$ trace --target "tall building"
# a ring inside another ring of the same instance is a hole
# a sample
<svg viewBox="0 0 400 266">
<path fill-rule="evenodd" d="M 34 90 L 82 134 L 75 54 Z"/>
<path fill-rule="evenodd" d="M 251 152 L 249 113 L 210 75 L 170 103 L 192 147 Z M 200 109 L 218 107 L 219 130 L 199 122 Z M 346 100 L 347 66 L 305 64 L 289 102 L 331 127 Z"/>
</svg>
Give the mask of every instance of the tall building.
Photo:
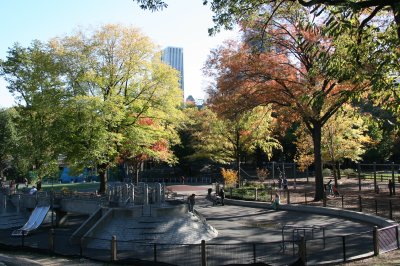
<svg viewBox="0 0 400 266">
<path fill-rule="evenodd" d="M 184 92 L 184 75 L 183 54 L 183 48 L 173 47 L 167 47 L 163 50 L 162 57 L 162 61 L 168 64 L 180 72 L 180 77 L 179 84 L 180 82 L 180 87 Z"/>
</svg>

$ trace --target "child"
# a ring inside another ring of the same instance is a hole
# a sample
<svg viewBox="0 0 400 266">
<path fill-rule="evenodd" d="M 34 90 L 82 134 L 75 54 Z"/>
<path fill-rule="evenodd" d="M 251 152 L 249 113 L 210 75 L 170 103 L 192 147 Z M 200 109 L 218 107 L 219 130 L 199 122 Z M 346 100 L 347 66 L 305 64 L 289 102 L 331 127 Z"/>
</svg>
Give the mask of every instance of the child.
<svg viewBox="0 0 400 266">
<path fill-rule="evenodd" d="M 272 203 L 272 207 L 276 210 L 277 210 L 280 204 L 280 197 L 278 193 L 276 193 L 275 196 L 275 198 L 273 202 Z"/>
</svg>

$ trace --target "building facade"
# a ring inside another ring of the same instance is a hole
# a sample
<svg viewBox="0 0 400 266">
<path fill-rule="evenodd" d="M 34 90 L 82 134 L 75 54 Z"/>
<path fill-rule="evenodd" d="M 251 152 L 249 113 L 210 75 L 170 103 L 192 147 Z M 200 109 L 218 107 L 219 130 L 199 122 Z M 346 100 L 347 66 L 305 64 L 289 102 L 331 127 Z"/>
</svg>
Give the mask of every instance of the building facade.
<svg viewBox="0 0 400 266">
<path fill-rule="evenodd" d="M 163 50 L 162 57 L 162 61 L 168 64 L 172 67 L 179 71 L 180 75 L 180 81 L 179 79 L 180 87 L 184 92 L 184 74 L 183 53 L 183 48 L 175 47 L 167 47 Z"/>
</svg>

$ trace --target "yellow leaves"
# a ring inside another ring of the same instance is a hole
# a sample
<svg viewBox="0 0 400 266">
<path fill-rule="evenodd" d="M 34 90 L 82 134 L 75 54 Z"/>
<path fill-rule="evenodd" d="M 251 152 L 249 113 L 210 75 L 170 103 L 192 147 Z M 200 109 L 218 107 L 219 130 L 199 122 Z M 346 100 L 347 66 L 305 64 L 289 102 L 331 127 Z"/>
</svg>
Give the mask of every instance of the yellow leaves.
<svg viewBox="0 0 400 266">
<path fill-rule="evenodd" d="M 236 186 L 236 185 L 238 181 L 238 172 L 236 171 L 235 170 L 222 168 L 221 171 L 221 173 L 224 179 L 225 185 L 227 187 L 232 187 Z"/>
</svg>

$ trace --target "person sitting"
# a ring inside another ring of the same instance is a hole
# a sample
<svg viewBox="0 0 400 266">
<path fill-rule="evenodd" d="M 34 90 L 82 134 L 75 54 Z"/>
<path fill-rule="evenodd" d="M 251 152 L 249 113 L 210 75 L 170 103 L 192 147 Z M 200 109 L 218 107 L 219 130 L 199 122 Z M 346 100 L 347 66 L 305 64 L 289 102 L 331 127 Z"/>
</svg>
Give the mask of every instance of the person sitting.
<svg viewBox="0 0 400 266">
<path fill-rule="evenodd" d="M 32 187 L 29 192 L 29 195 L 33 195 L 36 194 L 37 190 L 35 186 L 32 186 Z"/>
<path fill-rule="evenodd" d="M 277 210 L 280 204 L 280 197 L 278 193 L 276 193 L 275 196 L 275 198 L 273 202 L 272 201 L 272 205 L 273 209 Z"/>
</svg>

